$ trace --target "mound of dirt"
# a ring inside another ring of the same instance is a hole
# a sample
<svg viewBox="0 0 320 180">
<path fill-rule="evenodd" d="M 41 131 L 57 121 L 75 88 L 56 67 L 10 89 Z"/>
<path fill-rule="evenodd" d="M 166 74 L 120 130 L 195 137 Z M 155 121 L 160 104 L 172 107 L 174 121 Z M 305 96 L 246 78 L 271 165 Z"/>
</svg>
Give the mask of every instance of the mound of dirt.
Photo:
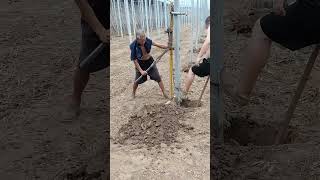
<svg viewBox="0 0 320 180">
<path fill-rule="evenodd" d="M 154 105 L 146 105 L 142 108 L 135 114 L 131 116 L 129 122 L 121 127 L 118 133 L 117 142 L 121 144 L 130 143 L 134 145 L 138 144 L 145 145 L 149 147 L 160 146 L 162 142 L 164 144 L 169 145 L 175 142 L 178 135 L 179 130 L 188 131 L 194 128 L 190 126 L 179 122 L 182 121 L 185 113 L 184 109 L 180 107 L 173 104 L 156 104 Z"/>
</svg>

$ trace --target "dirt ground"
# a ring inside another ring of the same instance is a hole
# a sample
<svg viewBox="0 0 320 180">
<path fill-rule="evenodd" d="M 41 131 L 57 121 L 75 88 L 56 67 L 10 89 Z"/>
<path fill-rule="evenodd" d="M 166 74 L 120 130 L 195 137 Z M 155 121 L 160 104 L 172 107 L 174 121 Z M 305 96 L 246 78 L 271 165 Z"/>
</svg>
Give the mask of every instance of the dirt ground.
<svg viewBox="0 0 320 180">
<path fill-rule="evenodd" d="M 81 114 L 78 119 L 71 119 L 65 111 L 69 100 L 67 98 L 72 92 L 72 75 L 74 64 L 78 57 L 80 44 L 80 26 L 79 11 L 73 1 L 65 1 L 61 0 L 53 1 L 30 1 L 17 0 L 13 1 L 0 1 L 0 8 L 0 58 L 0 121 L 0 160 L 0 179 L 16 180 L 21 179 L 80 179 L 84 176 L 88 179 L 98 179 L 102 177 L 105 169 L 106 139 L 106 112 L 107 107 L 106 92 L 106 71 L 102 71 L 92 75 L 90 82 L 84 94 Z"/>
<path fill-rule="evenodd" d="M 302 74 L 312 50 L 312 46 L 293 52 L 282 48 L 278 45 L 274 44 L 272 47 L 272 54 L 258 81 L 252 97 L 249 106 L 227 118 L 231 123 L 231 128 L 226 128 L 225 135 L 225 145 L 215 147 L 214 151 L 216 164 L 213 171 L 218 179 L 246 179 L 283 180 L 320 179 L 320 160 L 319 145 L 320 139 L 319 106 L 320 99 L 319 94 L 319 87 L 320 63 L 317 61 L 300 100 L 290 125 L 290 135 L 285 144 L 277 145 L 273 145 L 273 137 L 275 134 L 275 128 L 283 116 L 288 106 Z M 241 35 L 237 36 L 235 32 L 229 32 L 226 28 L 225 33 L 225 57 L 227 70 L 237 77 L 241 64 L 241 53 L 248 42 L 248 38 Z M 232 1 L 227 1 L 225 15 L 225 26 L 230 25 L 229 16 Z M 226 104 L 230 103 L 230 100 L 226 98 Z"/>
<path fill-rule="evenodd" d="M 209 179 L 209 155 L 210 150 L 209 137 L 210 133 L 209 112 L 209 87 L 206 88 L 200 107 L 178 107 L 163 97 L 157 83 L 149 80 L 138 88 L 136 99 L 131 99 L 132 85 L 134 78 L 134 64 L 130 61 L 129 38 L 113 37 L 111 43 L 111 58 L 110 81 L 111 100 L 110 105 L 111 109 L 111 179 L 117 179 L 121 180 L 128 179 L 167 179 Z M 191 41 L 191 32 L 189 28 L 184 28 L 181 33 L 181 63 L 186 65 L 189 61 Z M 169 54 L 167 53 L 157 65 L 167 90 L 169 90 Z M 196 77 L 194 83 L 191 88 L 190 99 L 191 104 L 198 99 L 206 79 Z M 167 34 L 161 34 L 159 38 L 158 33 L 153 33 L 150 37 L 155 41 L 166 45 L 168 39 Z M 163 50 L 153 46 L 151 53 L 155 59 Z M 185 73 L 182 73 L 182 86 L 184 86 Z M 191 55 L 195 57 L 196 53 Z"/>
</svg>

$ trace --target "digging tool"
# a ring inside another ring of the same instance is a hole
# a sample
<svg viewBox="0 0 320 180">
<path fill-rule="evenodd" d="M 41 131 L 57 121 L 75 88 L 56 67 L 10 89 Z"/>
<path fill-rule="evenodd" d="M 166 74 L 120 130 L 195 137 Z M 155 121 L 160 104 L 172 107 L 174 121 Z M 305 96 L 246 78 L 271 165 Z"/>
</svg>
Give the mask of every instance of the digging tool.
<svg viewBox="0 0 320 180">
<path fill-rule="evenodd" d="M 301 78 L 296 91 L 291 102 L 287 111 L 285 115 L 285 119 L 281 123 L 280 125 L 278 134 L 276 138 L 276 144 L 279 144 L 283 142 L 287 134 L 288 127 L 299 99 L 302 93 L 309 76 L 314 65 L 316 59 L 319 53 L 320 49 L 320 44 L 317 44 L 312 53 L 308 61 L 308 63 Z"/>
<path fill-rule="evenodd" d="M 106 46 L 106 44 L 104 43 L 100 43 L 97 48 L 92 51 L 80 64 L 80 69 L 82 69 L 91 63 L 97 56 Z"/>
<path fill-rule="evenodd" d="M 199 108 L 201 104 L 201 100 L 203 95 L 208 83 L 210 76 L 208 76 L 208 77 L 203 88 L 198 101 L 197 105 Z"/>
<path fill-rule="evenodd" d="M 154 62 L 150 65 L 146 71 L 147 72 L 157 63 L 159 62 L 164 54 L 169 51 L 169 48 L 167 49 L 166 50 L 161 53 L 163 54 L 160 54 Z M 144 75 L 139 75 L 141 76 L 134 82 L 137 83 L 143 76 Z"/>
</svg>

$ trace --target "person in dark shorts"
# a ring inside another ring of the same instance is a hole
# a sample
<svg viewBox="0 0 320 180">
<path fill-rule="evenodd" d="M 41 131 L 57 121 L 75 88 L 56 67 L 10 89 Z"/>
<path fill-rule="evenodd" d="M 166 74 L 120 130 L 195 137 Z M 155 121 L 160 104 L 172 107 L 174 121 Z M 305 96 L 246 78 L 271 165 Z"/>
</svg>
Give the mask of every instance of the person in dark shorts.
<svg viewBox="0 0 320 180">
<path fill-rule="evenodd" d="M 167 98 L 162 80 L 156 65 L 154 65 L 147 73 L 146 71 L 151 65 L 154 61 L 153 57 L 149 54 L 151 50 L 152 45 L 163 49 L 167 49 L 168 47 L 169 46 L 162 45 L 157 43 L 146 37 L 146 36 L 143 30 L 137 30 L 136 33 L 136 39 L 130 44 L 131 56 L 131 61 L 133 61 L 135 66 L 136 73 L 135 74 L 135 81 L 142 75 L 144 76 L 136 83 L 136 82 L 133 83 L 133 87 L 132 98 L 135 98 L 136 92 L 138 85 L 143 83 L 148 80 L 147 79 L 147 75 L 149 75 L 151 80 L 157 81 L 162 92 L 164 97 Z"/>
<path fill-rule="evenodd" d="M 210 16 L 206 18 L 205 23 L 205 28 L 207 35 L 205 40 L 203 44 L 197 57 L 196 64 L 189 69 L 188 74 L 186 79 L 185 88 L 183 94 L 184 98 L 186 98 L 195 76 L 196 75 L 200 77 L 203 77 L 211 75 L 210 74 Z"/>
<path fill-rule="evenodd" d="M 299 0 L 285 8 L 284 5 L 284 0 L 277 0 L 275 3 L 273 12 L 259 19 L 255 25 L 252 32 L 252 36 L 248 44 L 245 63 L 240 75 L 240 83 L 233 89 L 231 85 L 229 88 L 225 88 L 225 92 L 229 94 L 239 105 L 243 106 L 248 104 L 250 95 L 258 76 L 265 65 L 270 55 L 270 51 L 272 42 L 276 42 L 282 46 L 293 51 L 315 44 L 320 43 L 320 0 Z"/>
<path fill-rule="evenodd" d="M 110 39 L 110 35 L 109 28 L 110 30 L 109 17 L 109 1 L 103 0 L 74 0 L 80 9 L 81 17 L 81 23 L 82 37 L 80 53 L 79 61 L 74 73 L 74 82 L 73 87 L 72 102 L 71 106 L 74 111 L 78 116 L 80 111 L 81 98 L 83 91 L 87 84 L 91 73 L 99 71 L 109 67 L 110 62 L 109 55 Z M 108 44 L 91 63 L 80 70 L 79 64 L 102 42 Z"/>
</svg>

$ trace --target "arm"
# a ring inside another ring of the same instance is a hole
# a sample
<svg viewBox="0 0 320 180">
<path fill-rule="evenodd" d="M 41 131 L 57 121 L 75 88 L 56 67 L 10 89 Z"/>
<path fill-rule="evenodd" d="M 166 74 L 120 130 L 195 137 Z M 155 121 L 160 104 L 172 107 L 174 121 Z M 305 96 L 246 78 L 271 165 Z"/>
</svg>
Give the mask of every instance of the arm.
<svg viewBox="0 0 320 180">
<path fill-rule="evenodd" d="M 93 10 L 89 4 L 87 0 L 75 0 L 75 1 L 78 6 L 79 7 L 82 19 L 88 23 L 95 33 L 99 36 L 100 40 L 104 42 L 105 43 L 109 43 L 110 38 L 110 34 L 108 29 L 107 31 L 97 18 Z"/>
<path fill-rule="evenodd" d="M 144 76 L 147 75 L 147 72 L 143 70 L 142 69 L 139 64 L 137 59 L 135 59 L 134 62 L 135 67 L 141 74 L 142 75 Z"/>
<path fill-rule="evenodd" d="M 136 56 L 136 54 L 134 50 L 135 47 L 134 44 L 131 44 L 130 47 L 131 53 L 130 58 L 132 62 L 133 60 L 136 69 L 143 75 L 146 75 L 147 73 L 143 71 L 138 62 L 138 60 Z"/>
<path fill-rule="evenodd" d="M 141 73 L 143 71 L 140 66 L 137 59 L 135 59 L 134 62 L 135 68 Z"/>
<path fill-rule="evenodd" d="M 153 45 L 160 48 L 165 49 L 169 48 L 167 47 L 169 46 L 159 44 L 155 42 L 152 42 L 152 46 Z"/>
</svg>

